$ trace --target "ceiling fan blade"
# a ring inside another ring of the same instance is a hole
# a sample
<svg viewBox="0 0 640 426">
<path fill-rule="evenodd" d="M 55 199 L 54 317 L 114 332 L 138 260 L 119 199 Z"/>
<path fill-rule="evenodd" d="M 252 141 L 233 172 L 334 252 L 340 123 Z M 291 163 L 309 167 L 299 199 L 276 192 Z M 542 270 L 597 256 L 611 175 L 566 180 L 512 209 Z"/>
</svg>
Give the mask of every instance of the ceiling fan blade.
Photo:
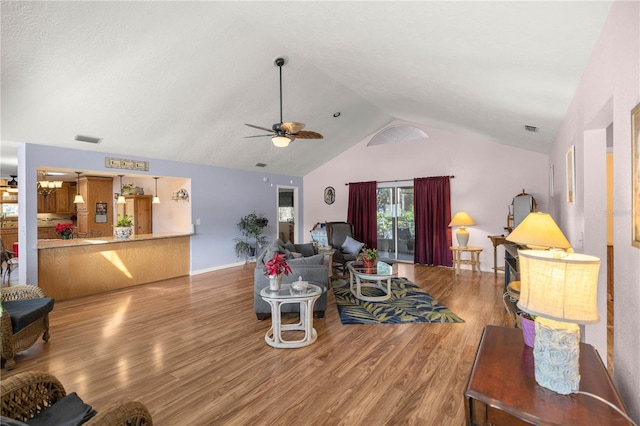
<svg viewBox="0 0 640 426">
<path fill-rule="evenodd" d="M 246 136 L 243 138 L 248 138 L 265 137 L 272 137 L 274 136 L 273 132 L 272 134 L 258 135 Z"/>
<path fill-rule="evenodd" d="M 322 135 L 316 132 L 310 131 L 301 131 L 297 133 L 296 132 L 295 137 L 299 139 L 323 139 Z"/>
<path fill-rule="evenodd" d="M 292 122 L 281 123 L 280 128 L 291 134 L 297 134 L 305 127 L 305 123 L 293 122 Z"/>
<path fill-rule="evenodd" d="M 259 126 L 246 123 L 244 124 L 247 125 L 247 126 L 262 130 L 270 132 L 275 133 L 274 130 Z"/>
</svg>

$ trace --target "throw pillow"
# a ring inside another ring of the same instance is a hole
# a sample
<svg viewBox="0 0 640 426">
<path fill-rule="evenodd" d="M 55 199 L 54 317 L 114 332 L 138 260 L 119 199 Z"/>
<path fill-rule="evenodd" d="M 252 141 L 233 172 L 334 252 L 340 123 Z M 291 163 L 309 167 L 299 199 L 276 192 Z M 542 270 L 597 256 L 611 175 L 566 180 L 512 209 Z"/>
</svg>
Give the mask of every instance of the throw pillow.
<svg viewBox="0 0 640 426">
<path fill-rule="evenodd" d="M 300 253 L 305 257 L 313 256 L 313 255 L 317 254 L 314 245 L 311 243 L 307 243 L 305 244 L 295 244 L 295 251 L 299 252 Z"/>
<path fill-rule="evenodd" d="M 324 255 L 321 254 L 308 257 L 295 258 L 287 261 L 287 262 L 291 267 L 299 265 L 323 265 L 324 259 Z"/>
<path fill-rule="evenodd" d="M 291 252 L 297 252 L 295 245 L 291 242 L 290 241 L 286 243 L 285 242 L 284 247 L 285 249 L 290 251 Z"/>
<path fill-rule="evenodd" d="M 351 254 L 355 254 L 359 253 L 364 246 L 365 244 L 358 241 L 349 236 L 347 236 L 342 246 L 343 251 L 346 253 Z"/>
</svg>

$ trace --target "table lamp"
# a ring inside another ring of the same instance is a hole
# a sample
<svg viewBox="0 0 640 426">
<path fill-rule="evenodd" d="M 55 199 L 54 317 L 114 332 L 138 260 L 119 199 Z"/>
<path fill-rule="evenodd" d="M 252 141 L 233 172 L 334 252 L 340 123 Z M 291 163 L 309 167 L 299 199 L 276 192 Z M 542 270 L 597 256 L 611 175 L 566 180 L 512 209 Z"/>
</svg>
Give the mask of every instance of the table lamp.
<svg viewBox="0 0 640 426">
<path fill-rule="evenodd" d="M 523 245 L 533 249 L 552 249 L 555 255 L 559 257 L 567 249 L 571 249 L 571 245 L 549 213 L 537 212 L 531 212 L 522 221 L 506 238 L 506 240 L 512 242 Z"/>
<path fill-rule="evenodd" d="M 460 248 L 467 248 L 467 244 L 469 239 L 469 233 L 466 229 L 466 226 L 475 226 L 476 224 L 469 214 L 463 211 L 456 213 L 452 219 L 448 226 L 452 227 L 456 226 L 459 227 L 456 233 L 456 237 Z"/>
<path fill-rule="evenodd" d="M 552 251 L 542 250 L 519 250 L 520 278 L 520 295 L 517 306 L 524 311 L 536 316 L 534 350 L 535 379 L 538 384 L 560 394 L 570 394 L 578 391 L 580 382 L 579 361 L 580 324 L 595 323 L 599 321 L 596 302 L 600 259 L 586 254 L 568 253 L 559 258 Z"/>
</svg>

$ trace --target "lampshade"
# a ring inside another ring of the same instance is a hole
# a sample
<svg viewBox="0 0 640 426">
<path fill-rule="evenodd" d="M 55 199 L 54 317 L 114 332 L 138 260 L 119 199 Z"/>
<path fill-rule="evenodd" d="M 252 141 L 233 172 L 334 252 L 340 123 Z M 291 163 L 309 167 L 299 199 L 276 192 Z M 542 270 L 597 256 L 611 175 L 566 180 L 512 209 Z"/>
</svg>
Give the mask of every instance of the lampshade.
<svg viewBox="0 0 640 426">
<path fill-rule="evenodd" d="M 288 137 L 283 135 L 279 135 L 272 137 L 272 141 L 275 146 L 278 147 L 287 147 L 291 141 L 292 140 Z"/>
<path fill-rule="evenodd" d="M 506 238 L 506 240 L 531 247 L 540 248 L 557 248 L 566 249 L 571 248 L 571 245 L 549 213 L 537 212 L 533 212 L 528 214 L 525 218 Z"/>
<path fill-rule="evenodd" d="M 575 253 L 570 253 L 561 258 L 556 258 L 553 253 L 545 250 L 519 250 L 520 282 L 520 296 L 517 306 L 521 309 L 531 314 L 559 321 L 583 324 L 590 323 L 595 323 L 599 321 L 596 302 L 600 258 L 588 255 Z"/>
<path fill-rule="evenodd" d="M 448 226 L 450 227 L 459 226 L 472 226 L 476 225 L 475 221 L 471 218 L 469 214 L 463 211 L 459 212 L 457 212 L 452 219 Z"/>
<path fill-rule="evenodd" d="M 116 204 L 126 204 L 126 201 L 123 195 L 122 194 L 122 177 L 125 175 L 119 175 L 120 179 L 120 193 L 118 197 L 117 198 Z"/>
<path fill-rule="evenodd" d="M 160 200 L 157 193 L 157 189 L 158 177 L 154 177 L 155 183 L 155 192 L 154 196 L 152 200 L 152 204 L 159 204 L 160 202 Z"/>
<path fill-rule="evenodd" d="M 82 195 L 81 196 L 80 191 L 79 180 L 81 172 L 76 172 L 77 174 L 77 181 L 76 183 L 77 193 L 74 199 L 74 204 L 84 204 L 85 202 Z"/>
</svg>

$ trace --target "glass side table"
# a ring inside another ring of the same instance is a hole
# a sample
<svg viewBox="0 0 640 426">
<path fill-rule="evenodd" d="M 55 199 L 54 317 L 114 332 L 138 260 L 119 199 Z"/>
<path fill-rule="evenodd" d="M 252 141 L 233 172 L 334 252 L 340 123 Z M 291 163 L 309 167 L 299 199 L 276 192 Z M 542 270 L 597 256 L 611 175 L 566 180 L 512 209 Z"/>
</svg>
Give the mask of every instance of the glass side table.
<svg viewBox="0 0 640 426">
<path fill-rule="evenodd" d="M 280 348 L 298 348 L 310 345 L 316 341 L 317 337 L 316 331 L 313 327 L 313 309 L 315 302 L 324 291 L 322 287 L 309 282 L 306 290 L 298 291 L 294 290 L 290 284 L 283 284 L 279 291 L 273 291 L 268 287 L 263 288 L 260 293 L 261 298 L 271 305 L 272 326 L 267 332 L 265 336 L 266 343 L 273 347 Z M 285 304 L 293 304 L 295 303 L 299 304 L 299 322 L 292 324 L 282 324 L 281 311 L 281 306 Z M 304 338 L 297 340 L 285 340 L 282 336 L 282 331 L 304 331 Z"/>
</svg>

